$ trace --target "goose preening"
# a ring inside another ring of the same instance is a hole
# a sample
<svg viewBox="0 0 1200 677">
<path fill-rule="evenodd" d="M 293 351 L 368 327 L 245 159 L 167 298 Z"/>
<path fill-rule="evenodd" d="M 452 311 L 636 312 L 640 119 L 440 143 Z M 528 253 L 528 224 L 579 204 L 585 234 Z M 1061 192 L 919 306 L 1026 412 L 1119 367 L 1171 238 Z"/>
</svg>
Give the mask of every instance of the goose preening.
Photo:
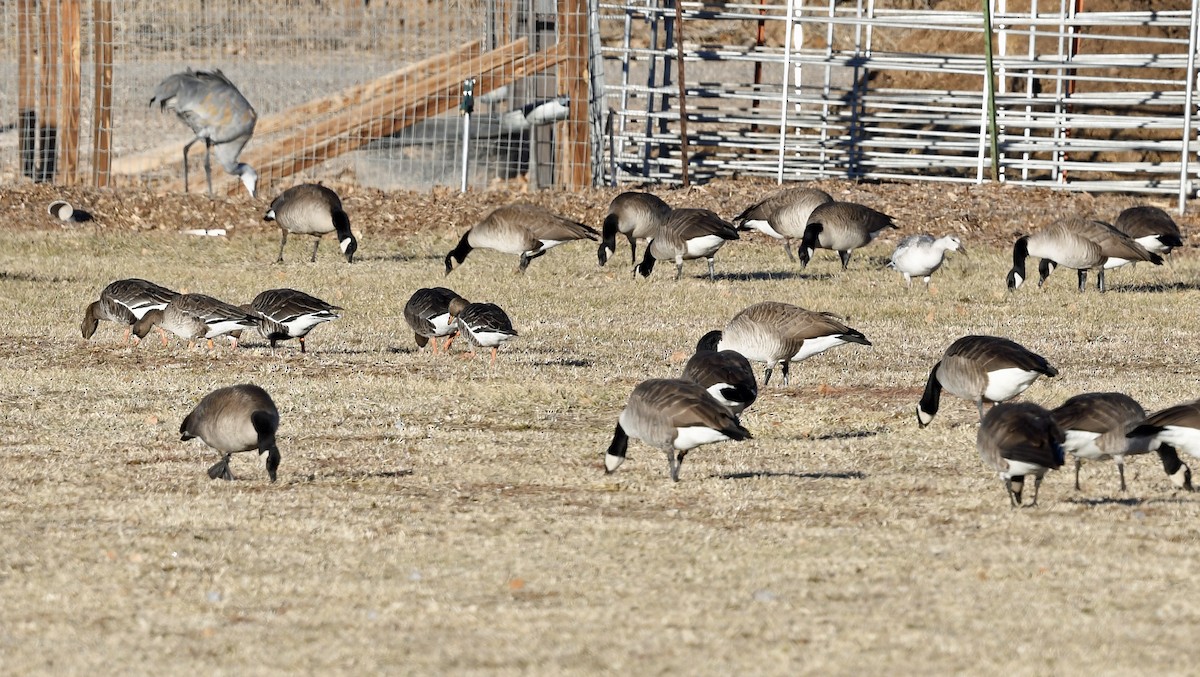
<svg viewBox="0 0 1200 677">
<path fill-rule="evenodd" d="M 1051 412 L 1056 422 L 1065 433 L 1064 449 L 1075 457 L 1075 490 L 1081 490 L 1079 478 L 1082 461 L 1112 459 L 1118 468 L 1120 492 L 1126 491 L 1124 467 L 1126 456 L 1145 454 L 1152 449 L 1149 435 L 1126 436 L 1130 431 L 1146 418 L 1145 411 L 1137 401 L 1125 394 L 1114 392 L 1098 392 L 1073 396 Z M 1178 477 L 1171 478 L 1179 488 L 1183 486 L 1184 472 L 1177 469 Z"/>
<path fill-rule="evenodd" d="M 922 278 L 927 290 L 933 273 L 940 268 L 944 261 L 946 252 L 953 251 L 968 255 L 959 238 L 955 236 L 945 236 L 937 238 L 927 234 L 907 236 L 901 240 L 892 254 L 887 266 L 902 273 L 907 286 L 911 287 L 912 277 Z"/>
<path fill-rule="evenodd" d="M 1045 358 L 1006 338 L 991 336 L 968 335 L 954 341 L 930 371 L 925 390 L 916 410 L 919 427 L 923 428 L 930 424 L 939 409 L 942 390 L 975 403 L 981 421 L 984 417 L 983 404 L 1002 402 L 1022 393 L 1040 376 L 1055 377 L 1058 372 Z"/>
<path fill-rule="evenodd" d="M 125 325 L 123 342 L 128 342 L 133 325 L 151 310 L 161 310 L 177 297 L 179 293 L 143 279 L 131 278 L 113 281 L 102 290 L 98 300 L 88 305 L 81 323 L 81 334 L 84 339 L 90 339 L 94 334 L 101 319 Z"/>
<path fill-rule="evenodd" d="M 518 332 L 514 330 L 508 315 L 497 305 L 490 303 L 470 303 L 459 297 L 449 302 L 449 313 L 454 320 L 459 332 L 475 347 L 491 348 L 491 359 L 488 365 L 494 365 L 499 346 L 514 337 L 518 336 Z M 475 356 L 475 352 L 474 349 L 464 357 L 470 358 Z"/>
<path fill-rule="evenodd" d="M 666 222 L 659 227 L 647 244 L 643 260 L 635 268 L 635 272 L 647 278 L 651 273 L 657 259 L 674 261 L 676 268 L 675 280 L 680 280 L 682 273 L 683 261 L 704 258 L 707 262 L 710 282 L 715 280 L 714 255 L 727 241 L 740 239 L 737 230 L 729 223 L 710 210 L 685 208 L 673 210 Z"/>
<path fill-rule="evenodd" d="M 1200 400 L 1169 407 L 1151 414 L 1141 421 L 1137 422 L 1127 434 L 1131 437 L 1145 436 L 1150 438 L 1152 446 L 1157 444 L 1164 469 L 1176 487 L 1191 490 L 1191 473 L 1187 466 L 1179 461 L 1177 452 L 1182 451 L 1194 457 L 1200 458 Z"/>
<path fill-rule="evenodd" d="M 651 238 L 662 224 L 666 222 L 672 210 L 668 204 L 653 194 L 641 192 L 625 192 L 618 195 L 610 204 L 609 211 L 603 223 L 598 251 L 598 260 L 602 267 L 615 252 L 617 232 L 623 234 L 628 241 L 631 249 L 631 262 L 637 264 L 636 240 Z"/>
<path fill-rule="evenodd" d="M 1151 206 L 1135 206 L 1122 211 L 1113 224 L 1116 229 L 1126 234 L 1151 252 L 1164 255 L 1169 254 L 1172 249 L 1183 245 L 1182 234 L 1178 226 L 1167 212 L 1160 208 Z"/>
<path fill-rule="evenodd" d="M 207 471 L 211 479 L 234 480 L 228 465 L 232 454 L 257 450 L 260 454 L 267 453 L 266 468 L 271 482 L 275 482 L 280 461 L 280 454 L 275 438 L 279 423 L 279 413 L 269 394 L 261 387 L 251 384 L 240 384 L 217 389 L 207 394 L 185 418 L 180 427 L 181 440 L 186 441 L 197 437 L 222 455 L 222 459 Z"/>
<path fill-rule="evenodd" d="M 458 326 L 450 312 L 450 304 L 456 300 L 460 300 L 464 308 L 468 302 L 452 290 L 442 287 L 417 289 L 407 302 L 404 309 L 404 319 L 414 334 L 414 338 L 418 348 L 422 348 L 432 340 L 433 354 L 437 354 L 439 347 L 438 338 L 447 336 L 443 352 L 447 352 L 456 334 Z"/>
<path fill-rule="evenodd" d="M 805 227 L 798 255 L 803 266 L 807 266 L 816 248 L 836 250 L 842 263 L 842 269 L 846 270 L 853 250 L 866 246 L 884 229 L 897 228 L 891 216 L 857 203 L 835 201 L 819 205 L 812 212 Z"/>
<path fill-rule="evenodd" d="M 1161 256 L 1148 250 L 1132 238 L 1106 223 L 1077 217 L 1070 217 L 1058 221 L 1035 232 L 1017 239 L 1013 247 L 1013 266 L 1006 277 L 1006 285 L 1013 290 L 1020 288 L 1026 277 L 1026 259 L 1030 256 L 1039 257 L 1039 288 L 1057 265 L 1078 270 L 1078 291 L 1084 291 L 1088 269 L 1097 269 L 1097 287 L 1101 292 L 1105 291 L 1105 269 L 1136 261 L 1147 261 L 1160 266 L 1163 261 Z"/>
<path fill-rule="evenodd" d="M 357 249 L 357 241 L 351 230 L 349 219 L 336 192 L 320 184 L 301 184 L 289 188 L 276 197 L 263 217 L 265 221 L 277 223 L 281 230 L 281 244 L 276 263 L 282 263 L 284 250 L 289 233 L 314 236 L 314 245 L 310 261 L 315 263 L 321 236 L 335 231 L 341 252 L 350 264 Z"/>
<path fill-rule="evenodd" d="M 613 439 L 605 454 L 605 473 L 613 473 L 625 460 L 630 436 L 666 452 L 671 480 L 678 482 L 681 463 L 689 451 L 701 445 L 728 440 L 738 441 L 751 438 L 751 433 L 743 427 L 730 409 L 713 398 L 703 386 L 689 380 L 675 379 L 653 379 L 642 382 L 634 388 L 616 426 Z"/>
<path fill-rule="evenodd" d="M 1012 507 L 1021 507 L 1024 479 L 1030 475 L 1035 477 L 1033 498 L 1028 507 L 1036 507 L 1041 482 L 1047 470 L 1057 469 L 1063 465 L 1065 434 L 1048 411 L 1037 405 L 1029 403 L 1002 403 L 992 408 L 983 419 L 977 434 L 977 449 L 984 464 L 996 471 L 1004 481 Z"/>
<path fill-rule="evenodd" d="M 306 352 L 305 338 L 311 330 L 321 323 L 340 318 L 342 309 L 304 292 L 288 288 L 266 290 L 255 297 L 249 307 L 258 320 L 257 325 L 257 332 L 270 343 L 270 347 L 274 349 L 277 341 L 286 340 L 294 338 L 298 339 L 302 353 Z"/>
<path fill-rule="evenodd" d="M 208 348 L 212 349 L 212 339 L 222 335 L 230 335 L 233 349 L 237 347 L 237 338 L 242 330 L 258 327 L 259 319 L 239 307 L 202 294 L 181 294 L 163 308 L 151 310 L 133 325 L 133 332 L 139 339 L 143 338 L 153 326 L 158 326 L 188 341 L 189 349 L 198 338 L 208 339 Z M 165 346 L 166 339 L 164 334 L 163 341 Z"/>
<path fill-rule="evenodd" d="M 707 347 L 698 345 L 696 351 L 685 365 L 681 378 L 697 383 L 706 389 L 715 399 L 728 407 L 736 414 L 740 414 L 756 400 L 758 392 L 757 384 L 750 362 L 741 354 L 732 350 L 715 351 Z"/>
<path fill-rule="evenodd" d="M 812 212 L 820 205 L 833 202 L 832 196 L 822 190 L 802 187 L 792 187 L 771 194 L 746 209 L 733 220 L 740 230 L 756 230 L 776 239 L 783 239 L 785 252 L 790 260 L 796 260 L 791 248 L 791 240 L 802 238 Z"/>
<path fill-rule="evenodd" d="M 487 248 L 505 253 L 519 255 L 519 271 L 524 272 L 532 259 L 542 256 L 550 249 L 566 242 L 583 239 L 600 240 L 600 234 L 590 227 L 558 215 L 543 208 L 528 204 L 514 204 L 496 208 L 463 235 L 456 247 L 447 254 L 444 260 L 447 275 L 464 262 L 471 250 L 477 248 Z"/>
<path fill-rule="evenodd" d="M 783 384 L 789 386 L 789 366 L 792 361 L 800 361 L 834 347 L 849 343 L 872 345 L 862 333 L 847 326 L 833 314 L 813 311 L 782 302 L 764 302 L 747 307 L 733 317 L 723 331 L 710 331 L 702 337 L 697 347 L 714 351 L 731 350 L 738 352 L 748 360 L 766 363 L 763 386 L 768 385 L 774 366 L 782 364 Z"/>
<path fill-rule="evenodd" d="M 256 112 L 235 85 L 218 69 L 194 71 L 190 68 L 183 72 L 171 75 L 159 83 L 150 102 L 151 107 L 157 102 L 162 110 L 170 106 L 196 136 L 183 147 L 183 177 L 185 192 L 188 188 L 188 151 L 194 143 L 202 140 L 205 144 L 204 166 L 209 196 L 213 194 L 210 156 L 214 154 L 225 171 L 239 177 L 253 199 L 256 195 L 258 175 L 252 167 L 238 160 L 241 151 L 252 136 L 257 120 Z"/>
</svg>

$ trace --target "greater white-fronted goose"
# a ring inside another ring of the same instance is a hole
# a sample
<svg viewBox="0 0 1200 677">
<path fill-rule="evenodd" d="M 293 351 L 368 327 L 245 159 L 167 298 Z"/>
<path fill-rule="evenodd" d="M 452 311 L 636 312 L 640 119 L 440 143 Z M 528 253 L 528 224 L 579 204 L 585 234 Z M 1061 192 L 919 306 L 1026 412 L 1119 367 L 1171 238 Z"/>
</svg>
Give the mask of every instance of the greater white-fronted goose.
<svg viewBox="0 0 1200 677">
<path fill-rule="evenodd" d="M 230 335 L 233 349 L 237 347 L 237 338 L 242 330 L 258 327 L 258 317 L 247 313 L 244 309 L 203 294 L 181 294 L 164 308 L 149 311 L 134 325 L 133 332 L 139 339 L 144 337 L 154 325 L 188 341 L 189 349 L 197 339 L 208 339 L 208 348 L 212 349 L 212 339 L 224 335 Z"/>
<path fill-rule="evenodd" d="M 631 249 L 631 262 L 637 264 L 636 243 L 638 239 L 646 240 L 653 237 L 658 228 L 667 221 L 672 210 L 668 204 L 653 194 L 642 192 L 625 192 L 618 195 L 610 204 L 609 211 L 603 223 L 598 254 L 599 263 L 602 267 L 615 252 L 617 232 L 623 234 L 629 242 Z"/>
<path fill-rule="evenodd" d="M 625 460 L 630 436 L 666 452 L 671 480 L 678 481 L 682 460 L 690 450 L 702 445 L 727 440 L 742 440 L 752 438 L 751 433 L 742 426 L 732 411 L 712 397 L 704 387 L 690 380 L 674 379 L 653 379 L 642 382 L 634 388 L 624 409 L 621 413 L 610 445 L 605 456 L 606 473 L 613 473 Z"/>
<path fill-rule="evenodd" d="M 1114 227 L 1132 238 L 1151 252 L 1164 255 L 1169 254 L 1172 249 L 1183 245 L 1182 234 L 1178 226 L 1167 212 L 1160 208 L 1151 206 L 1136 206 L 1121 211 L 1114 223 Z"/>
<path fill-rule="evenodd" d="M 463 235 L 456 247 L 446 255 L 444 262 L 447 275 L 463 262 L 473 248 L 486 248 L 505 253 L 519 255 L 519 271 L 524 272 L 532 259 L 542 256 L 550 249 L 566 242 L 583 239 L 600 240 L 599 233 L 587 225 L 565 218 L 538 206 L 527 204 L 512 204 L 495 209 Z"/>
<path fill-rule="evenodd" d="M 900 241 L 891 256 L 887 266 L 902 273 L 907 286 L 911 287 L 912 277 L 920 277 L 928 288 L 933 273 L 943 264 L 946 252 L 955 251 L 967 256 L 967 251 L 957 236 L 945 236 L 937 238 L 927 234 L 920 234 L 906 237 Z"/>
<path fill-rule="evenodd" d="M 340 250 L 348 262 L 352 263 L 357 247 L 357 241 L 351 230 L 349 219 L 336 192 L 324 186 L 316 184 L 300 184 L 283 191 L 271 204 L 263 220 L 276 222 L 281 230 L 281 243 L 277 263 L 282 263 L 285 245 L 289 233 L 309 235 L 315 238 L 311 262 L 315 262 L 321 236 L 335 231 Z"/>
<path fill-rule="evenodd" d="M 1055 377 L 1058 372 L 1045 358 L 1006 338 L 982 335 L 968 335 L 955 340 L 946 350 L 941 360 L 931 369 L 923 396 L 916 407 L 919 427 L 923 428 L 931 422 L 939 409 L 942 390 L 975 403 L 981 421 L 984 417 L 983 403 L 997 403 L 1010 399 L 1023 392 L 1039 376 Z"/>
<path fill-rule="evenodd" d="M 1166 472 L 1176 487 L 1192 490 L 1190 469 L 1179 461 L 1177 451 L 1182 451 L 1194 457 L 1200 458 L 1200 400 L 1174 406 L 1155 412 L 1133 426 L 1127 435 L 1131 437 L 1150 437 L 1152 447 L 1156 444 Z"/>
<path fill-rule="evenodd" d="M 847 269 L 852 251 L 867 245 L 884 229 L 896 227 L 891 216 L 857 203 L 835 201 L 819 205 L 812 212 L 805 227 L 799 253 L 800 262 L 806 267 L 816 248 L 837 250 L 843 270 Z"/>
<path fill-rule="evenodd" d="M 437 354 L 439 348 L 438 341 L 439 337 L 447 337 L 444 348 L 447 352 L 457 332 L 457 325 L 450 313 L 450 304 L 457 299 L 462 301 L 464 307 L 468 302 L 452 290 L 442 287 L 422 288 L 413 293 L 404 308 L 404 319 L 414 334 L 414 338 L 418 348 L 423 348 L 432 338 L 433 354 Z"/>
<path fill-rule="evenodd" d="M 848 343 L 871 345 L 863 333 L 847 326 L 832 313 L 810 311 L 794 305 L 778 302 L 763 302 L 745 308 L 732 318 L 723 331 L 711 331 L 701 338 L 697 349 L 736 351 L 749 360 L 766 363 L 764 386 L 768 385 L 774 366 L 782 364 L 784 386 L 789 384 L 789 366 L 792 361 L 800 361 L 834 347 Z"/>
<path fill-rule="evenodd" d="M 740 414 L 756 400 L 758 392 L 756 380 L 750 362 L 741 354 L 732 350 L 717 351 L 698 345 L 696 351 L 685 365 L 681 378 L 695 382 L 705 388 L 715 399 L 728 407 L 736 414 Z"/>
<path fill-rule="evenodd" d="M 1161 266 L 1162 257 L 1149 251 L 1130 237 L 1106 223 L 1079 217 L 1067 217 L 1029 235 L 1018 238 L 1013 247 L 1013 265 L 1005 280 L 1010 289 L 1018 289 L 1026 277 L 1026 259 L 1030 256 L 1039 257 L 1039 288 L 1057 265 L 1078 270 L 1078 291 L 1084 291 L 1088 269 L 1097 269 L 1097 287 L 1101 292 L 1105 291 L 1104 270 L 1134 261 L 1147 261 Z"/>
<path fill-rule="evenodd" d="M 1098 392 L 1073 396 L 1051 412 L 1056 422 L 1066 435 L 1064 449 L 1075 457 L 1075 490 L 1080 490 L 1079 474 L 1083 459 L 1092 460 L 1112 459 L 1118 467 L 1120 492 L 1126 491 L 1124 467 L 1126 456 L 1145 454 L 1151 450 L 1150 436 L 1144 435 L 1130 437 L 1126 434 L 1146 418 L 1145 411 L 1137 401 L 1125 394 L 1114 392 Z M 1171 478 L 1178 488 L 1184 486 L 1185 472 L 1177 468 L 1177 475 Z"/>
<path fill-rule="evenodd" d="M 1004 481 L 1013 508 L 1022 506 L 1022 494 L 1025 477 L 1031 475 L 1035 476 L 1033 500 L 1028 507 L 1036 506 L 1041 482 L 1047 470 L 1060 468 L 1064 462 L 1064 450 L 1065 434 L 1048 411 L 1037 405 L 1029 403 L 1004 403 L 993 407 L 983 419 L 977 434 L 977 448 L 984 464 L 997 472 Z"/>
<path fill-rule="evenodd" d="M 312 329 L 321 323 L 340 318 L 342 309 L 304 292 L 288 288 L 266 290 L 256 296 L 250 305 L 251 313 L 258 318 L 257 329 L 259 334 L 270 342 L 270 347 L 274 349 L 277 341 L 295 338 L 299 340 L 302 354 L 306 352 L 305 338 Z"/>
<path fill-rule="evenodd" d="M 217 389 L 207 394 L 185 418 L 180 427 L 181 440 L 186 441 L 198 437 L 222 455 L 222 459 L 208 470 L 209 478 L 229 480 L 234 479 L 228 465 L 232 454 L 257 450 L 260 455 L 267 452 L 266 467 L 271 482 L 275 482 L 280 461 L 280 453 L 276 443 L 276 435 L 280 418 L 274 402 L 263 388 L 252 384 L 240 384 Z"/>
<path fill-rule="evenodd" d="M 832 196 L 822 190 L 802 187 L 792 187 L 773 193 L 762 200 L 750 206 L 734 219 L 740 230 L 756 230 L 776 239 L 784 240 L 784 249 L 789 259 L 794 261 L 795 257 L 791 250 L 791 239 L 803 237 L 810 216 L 817 207 L 823 204 L 833 202 Z"/>
<path fill-rule="evenodd" d="M 740 239 L 736 229 L 709 209 L 674 209 L 665 223 L 661 225 L 648 243 L 642 262 L 636 266 L 636 271 L 646 278 L 650 275 L 657 259 L 674 261 L 676 268 L 676 281 L 681 278 L 683 261 L 703 258 L 707 260 L 710 282 L 715 280 L 714 265 L 713 261 L 715 254 L 727 241 Z"/>
<path fill-rule="evenodd" d="M 490 303 L 469 303 L 460 297 L 449 302 L 449 311 L 462 335 L 475 347 L 491 348 L 491 356 L 490 365 L 494 365 L 499 346 L 514 337 L 518 336 L 518 332 L 514 330 L 509 317 L 498 305 Z M 465 357 L 473 357 L 475 353 L 473 348 Z"/>
<path fill-rule="evenodd" d="M 98 300 L 88 305 L 81 323 L 81 334 L 84 339 L 89 339 L 94 335 L 100 320 L 110 321 L 125 325 L 123 341 L 128 342 L 132 326 L 146 314 L 152 310 L 161 309 L 177 297 L 179 293 L 143 279 L 129 278 L 114 281 L 105 287 L 101 292 Z"/>
</svg>

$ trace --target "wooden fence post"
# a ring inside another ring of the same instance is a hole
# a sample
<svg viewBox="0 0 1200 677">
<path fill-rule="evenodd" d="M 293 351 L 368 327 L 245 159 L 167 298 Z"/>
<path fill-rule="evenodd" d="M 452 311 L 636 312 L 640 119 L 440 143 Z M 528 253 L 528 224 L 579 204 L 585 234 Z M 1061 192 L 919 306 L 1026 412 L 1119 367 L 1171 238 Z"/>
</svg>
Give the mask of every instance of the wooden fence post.
<svg viewBox="0 0 1200 677">
<path fill-rule="evenodd" d="M 559 25 L 561 32 L 559 38 L 565 45 L 567 56 L 559 68 L 560 88 L 570 98 L 569 114 L 564 126 L 560 182 L 568 188 L 580 188 L 591 186 L 591 152 L 589 114 L 590 110 L 588 64 L 588 0 L 558 0 Z"/>
<path fill-rule="evenodd" d="M 50 182 L 54 180 L 57 168 L 58 101 L 57 55 L 59 51 L 54 48 L 60 38 L 58 17 L 59 5 L 58 0 L 42 0 L 41 27 L 41 38 L 38 51 L 41 62 L 41 85 L 39 107 L 39 162 L 35 172 L 35 182 Z"/>
<path fill-rule="evenodd" d="M 18 0 L 17 9 L 18 39 L 19 43 L 18 60 L 18 130 L 22 174 L 31 179 L 35 178 L 36 160 L 37 95 L 36 80 L 36 49 L 37 37 L 35 0 Z"/>
<path fill-rule="evenodd" d="M 92 161 L 92 182 L 95 187 L 104 187 L 109 184 L 111 175 L 112 94 L 113 78 L 113 52 L 112 7 L 111 0 L 93 0 L 93 7 L 95 80 L 94 85 L 93 146 Z"/>
<path fill-rule="evenodd" d="M 79 159 L 81 87 L 81 49 L 80 0 L 61 0 L 62 13 L 61 20 L 60 55 L 62 79 L 62 115 L 60 131 L 62 164 L 61 175 L 64 183 L 70 185 L 77 183 Z"/>
</svg>

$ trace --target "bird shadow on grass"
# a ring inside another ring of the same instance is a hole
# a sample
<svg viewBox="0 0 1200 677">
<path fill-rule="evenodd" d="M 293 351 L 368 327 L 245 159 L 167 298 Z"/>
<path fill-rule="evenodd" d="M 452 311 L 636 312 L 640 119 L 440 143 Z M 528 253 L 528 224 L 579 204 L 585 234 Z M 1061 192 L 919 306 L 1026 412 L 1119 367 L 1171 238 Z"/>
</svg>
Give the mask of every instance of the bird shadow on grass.
<svg viewBox="0 0 1200 677">
<path fill-rule="evenodd" d="M 746 273 L 715 273 L 715 280 L 720 281 L 748 282 L 753 281 L 792 280 L 825 281 L 832 279 L 832 275 L 828 273 L 819 273 L 811 274 L 795 271 L 757 271 Z M 702 279 L 707 280 L 707 275 L 695 275 L 692 279 Z"/>
<path fill-rule="evenodd" d="M 1128 497 L 1124 498 L 1108 497 L 1098 498 L 1068 498 L 1064 502 L 1089 507 L 1098 507 L 1112 505 L 1134 507 L 1151 504 L 1165 504 L 1169 503 L 1180 504 L 1192 502 L 1184 498 L 1176 497 L 1163 499 L 1151 498 L 1153 499 Z"/>
<path fill-rule="evenodd" d="M 1123 285 L 1113 285 L 1109 287 L 1109 291 L 1122 292 L 1165 293 L 1183 291 L 1193 291 L 1200 290 L 1200 283 L 1190 282 L 1166 282 L 1164 283 L 1146 283 Z"/>
<path fill-rule="evenodd" d="M 547 359 L 530 363 L 537 366 L 546 366 L 575 367 L 579 368 L 592 367 L 595 361 L 589 359 L 573 358 L 559 358 L 555 359 Z"/>
<path fill-rule="evenodd" d="M 713 475 L 713 477 L 730 480 L 765 478 L 827 479 L 842 480 L 862 480 L 867 478 L 866 474 L 860 471 L 826 471 L 804 472 L 782 471 L 745 471 Z"/>
<path fill-rule="evenodd" d="M 875 430 L 856 430 L 836 431 L 813 437 L 808 439 L 825 441 L 830 440 L 859 439 L 878 436 L 883 429 L 877 429 Z"/>
<path fill-rule="evenodd" d="M 0 271 L 0 281 L 5 281 L 24 282 L 42 284 L 58 284 L 72 282 L 77 282 L 74 278 L 54 276 L 46 276 L 25 272 L 18 272 Z"/>
<path fill-rule="evenodd" d="M 344 473 L 312 473 L 295 479 L 294 483 L 311 483 L 321 481 L 360 481 L 382 479 L 393 479 L 411 476 L 415 473 L 409 468 L 399 470 Z"/>
</svg>

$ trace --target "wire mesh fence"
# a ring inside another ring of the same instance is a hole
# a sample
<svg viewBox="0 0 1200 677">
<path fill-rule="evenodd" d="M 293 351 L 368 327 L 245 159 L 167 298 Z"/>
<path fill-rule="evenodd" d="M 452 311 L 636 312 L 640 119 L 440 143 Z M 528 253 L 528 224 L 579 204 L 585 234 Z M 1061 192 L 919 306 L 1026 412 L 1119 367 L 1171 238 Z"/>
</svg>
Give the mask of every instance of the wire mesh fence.
<svg viewBox="0 0 1200 677">
<path fill-rule="evenodd" d="M 170 190 L 183 190 L 183 147 L 196 136 L 170 109 L 186 108 L 193 122 L 255 116 L 253 135 L 238 158 L 258 170 L 260 185 L 290 184 L 303 179 L 335 178 L 383 187 L 480 186 L 515 180 L 537 186 L 590 184 L 593 166 L 589 137 L 588 21 L 587 0 L 332 0 L 300 3 L 281 0 L 243 0 L 236 2 L 112 0 L 17 0 L 0 3 L 0 125 L 0 162 L 0 184 L 26 179 L 113 185 L 146 184 Z M 188 69 L 219 69 L 254 111 L 232 110 L 181 93 L 164 110 L 148 104 L 162 80 Z M 191 148 L 190 190 L 203 190 L 205 142 Z M 219 143 L 214 145 L 214 185 L 218 191 L 240 191 L 238 181 L 217 163 Z"/>
</svg>

